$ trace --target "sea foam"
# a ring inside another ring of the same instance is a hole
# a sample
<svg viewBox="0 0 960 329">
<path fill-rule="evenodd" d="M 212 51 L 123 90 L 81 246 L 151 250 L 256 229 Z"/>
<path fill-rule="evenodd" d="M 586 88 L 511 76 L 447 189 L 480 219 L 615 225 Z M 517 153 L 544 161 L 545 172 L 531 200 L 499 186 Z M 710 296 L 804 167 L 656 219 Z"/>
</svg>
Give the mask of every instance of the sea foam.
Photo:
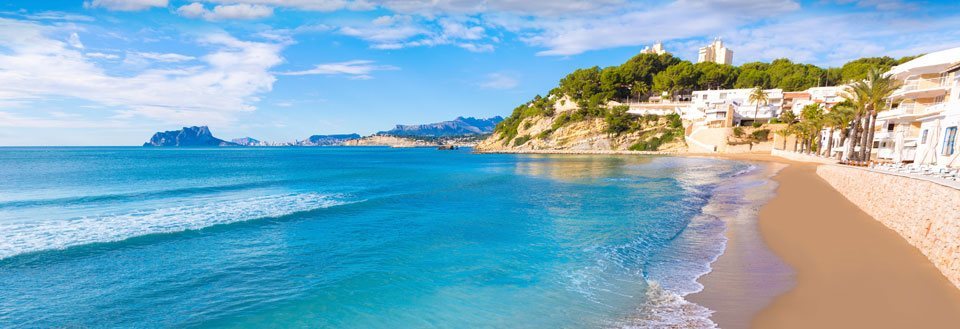
<svg viewBox="0 0 960 329">
<path fill-rule="evenodd" d="M 108 214 L 65 219 L 57 219 L 28 222 L 0 222 L 0 259 L 6 258 L 26 253 L 61 249 L 94 243 L 116 242 L 143 235 L 178 232 L 205 228 L 210 226 L 264 218 L 272 218 L 349 203 L 342 200 L 342 196 L 313 193 L 294 193 L 263 196 L 249 198 L 153 209 L 143 209 L 122 213 Z"/>
</svg>

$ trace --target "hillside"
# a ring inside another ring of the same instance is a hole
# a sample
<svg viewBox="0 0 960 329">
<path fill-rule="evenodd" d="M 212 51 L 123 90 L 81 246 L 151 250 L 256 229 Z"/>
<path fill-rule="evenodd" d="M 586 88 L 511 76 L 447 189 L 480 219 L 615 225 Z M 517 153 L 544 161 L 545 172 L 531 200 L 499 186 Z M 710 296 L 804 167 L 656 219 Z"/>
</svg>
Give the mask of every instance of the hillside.
<svg viewBox="0 0 960 329">
<path fill-rule="evenodd" d="M 476 146 L 477 151 L 491 152 L 542 150 L 598 151 L 656 151 L 681 152 L 686 150 L 686 145 L 683 140 L 683 125 L 678 115 L 635 117 L 626 113 L 626 107 L 616 107 L 609 109 L 601 109 L 604 113 L 589 113 L 578 108 L 566 108 L 559 106 L 540 108 L 534 103 L 521 110 L 522 114 L 508 118 L 493 135 Z"/>
<path fill-rule="evenodd" d="M 886 57 L 857 59 L 837 68 L 821 68 L 814 65 L 795 63 L 787 59 L 777 59 L 770 63 L 753 62 L 738 66 L 724 65 L 708 62 L 695 64 L 666 54 L 639 54 L 620 65 L 603 68 L 595 67 L 576 70 L 566 76 L 544 97 L 538 95 L 532 100 L 518 107 L 494 129 L 494 134 L 476 147 L 480 151 L 540 150 L 617 150 L 672 151 L 685 149 L 683 130 L 679 118 L 636 117 L 625 113 L 627 109 L 608 105 L 631 100 L 649 100 L 655 96 L 670 99 L 676 99 L 695 90 L 763 87 L 797 91 L 820 85 L 833 85 L 860 78 L 871 68 L 887 68 L 908 60 L 913 57 L 897 59 Z"/>
</svg>

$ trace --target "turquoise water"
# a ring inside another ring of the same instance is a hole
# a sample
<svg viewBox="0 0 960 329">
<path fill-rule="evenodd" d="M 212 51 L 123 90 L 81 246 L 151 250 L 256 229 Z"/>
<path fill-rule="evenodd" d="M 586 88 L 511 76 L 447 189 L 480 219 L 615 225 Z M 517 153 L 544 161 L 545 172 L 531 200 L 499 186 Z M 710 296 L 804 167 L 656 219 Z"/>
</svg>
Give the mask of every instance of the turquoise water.
<svg viewBox="0 0 960 329">
<path fill-rule="evenodd" d="M 477 155 L 465 150 L 362 148 L 241 148 L 219 149 L 66 148 L 2 148 L 0 160 L 0 327 L 162 328 L 167 327 L 247 328 L 252 327 L 409 328 L 558 328 L 613 327 L 659 323 L 708 323 L 708 311 L 679 297 L 702 288 L 695 281 L 724 248 L 723 221 L 700 210 L 722 190 L 734 197 L 753 165 L 725 160 L 664 157 Z"/>
</svg>

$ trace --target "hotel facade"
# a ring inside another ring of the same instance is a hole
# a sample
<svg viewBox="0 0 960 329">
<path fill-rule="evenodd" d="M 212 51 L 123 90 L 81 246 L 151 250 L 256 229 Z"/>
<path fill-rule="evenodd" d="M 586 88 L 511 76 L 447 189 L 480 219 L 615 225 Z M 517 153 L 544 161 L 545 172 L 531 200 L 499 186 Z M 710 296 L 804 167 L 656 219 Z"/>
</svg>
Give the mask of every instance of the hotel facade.
<svg viewBox="0 0 960 329">
<path fill-rule="evenodd" d="M 874 145 L 878 160 L 897 162 L 909 162 L 946 167 L 959 167 L 957 143 L 957 131 L 960 124 L 960 47 L 928 54 L 893 68 L 887 73 L 902 82 L 902 86 L 889 99 L 892 109 L 880 113 L 876 119 Z"/>
</svg>

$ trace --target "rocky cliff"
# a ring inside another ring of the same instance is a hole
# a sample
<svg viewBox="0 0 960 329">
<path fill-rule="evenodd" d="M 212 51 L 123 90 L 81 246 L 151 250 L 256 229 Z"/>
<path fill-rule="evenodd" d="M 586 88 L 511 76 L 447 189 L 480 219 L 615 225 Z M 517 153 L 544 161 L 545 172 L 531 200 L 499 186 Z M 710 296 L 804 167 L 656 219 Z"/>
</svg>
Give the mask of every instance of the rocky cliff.
<svg viewBox="0 0 960 329">
<path fill-rule="evenodd" d="M 262 141 L 249 137 L 243 137 L 245 138 L 240 138 L 232 139 L 231 142 L 237 144 L 241 146 L 266 146 L 266 143 Z"/>
<path fill-rule="evenodd" d="M 213 136 L 207 126 L 194 126 L 192 127 L 184 127 L 180 130 L 160 132 L 155 133 L 149 141 L 142 145 L 146 147 L 150 146 L 165 147 L 204 147 L 227 146 L 239 146 L 239 144 L 222 140 Z"/>
<path fill-rule="evenodd" d="M 478 152 L 510 152 L 566 150 L 573 151 L 640 151 L 683 152 L 688 150 L 683 138 L 683 127 L 679 116 L 636 116 L 627 113 L 624 107 L 610 108 L 601 107 L 590 109 L 581 109 L 566 102 L 562 106 L 558 100 L 557 104 L 540 102 L 522 106 L 496 128 L 495 133 L 475 147 Z"/>
<path fill-rule="evenodd" d="M 485 119 L 480 119 L 469 117 L 459 117 L 453 120 L 427 124 L 413 125 L 398 125 L 393 129 L 386 131 L 381 131 L 378 135 L 406 136 L 417 137 L 441 137 L 491 134 L 495 127 L 500 122 L 504 120 L 501 116 Z"/>
<path fill-rule="evenodd" d="M 426 141 L 403 137 L 384 135 L 372 135 L 357 139 L 346 141 L 341 145 L 346 146 L 379 146 L 402 147 L 434 147 L 440 144 L 428 141 Z"/>
</svg>

